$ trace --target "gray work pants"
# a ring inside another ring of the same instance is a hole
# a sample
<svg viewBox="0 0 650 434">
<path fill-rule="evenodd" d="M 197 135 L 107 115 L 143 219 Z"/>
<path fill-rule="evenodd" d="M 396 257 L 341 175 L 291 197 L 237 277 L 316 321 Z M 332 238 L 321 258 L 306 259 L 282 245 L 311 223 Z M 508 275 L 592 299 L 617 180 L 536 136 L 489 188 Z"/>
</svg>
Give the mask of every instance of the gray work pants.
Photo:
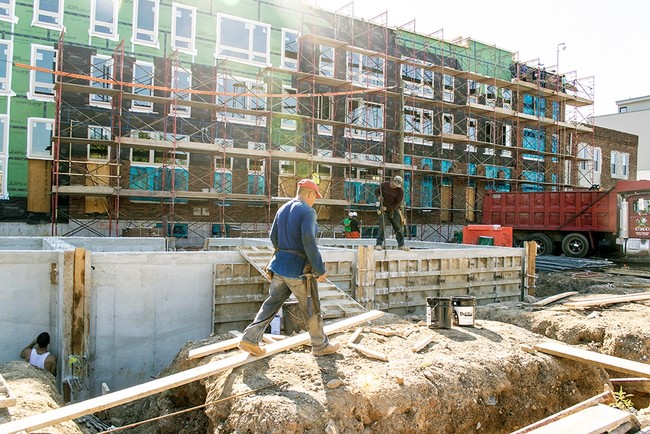
<svg viewBox="0 0 650 434">
<path fill-rule="evenodd" d="M 306 278 L 289 278 L 275 274 L 272 279 L 269 290 L 269 297 L 264 301 L 253 322 L 244 330 L 242 339 L 252 343 L 259 343 L 265 330 L 284 303 L 293 293 L 297 300 L 304 321 L 310 335 L 312 349 L 320 350 L 326 347 L 329 341 L 323 330 L 323 321 L 320 312 L 320 302 L 317 296 L 314 300 L 307 288 Z M 314 278 L 313 285 L 317 284 Z"/>
</svg>

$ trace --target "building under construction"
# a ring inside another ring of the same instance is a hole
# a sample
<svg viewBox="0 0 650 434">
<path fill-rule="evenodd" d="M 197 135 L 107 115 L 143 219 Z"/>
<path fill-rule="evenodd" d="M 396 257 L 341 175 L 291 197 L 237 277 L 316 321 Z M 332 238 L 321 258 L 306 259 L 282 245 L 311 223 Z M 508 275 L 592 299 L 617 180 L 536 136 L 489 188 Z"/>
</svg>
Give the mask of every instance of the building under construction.
<svg viewBox="0 0 650 434">
<path fill-rule="evenodd" d="M 359 212 L 364 237 L 376 236 L 376 190 L 379 183 L 397 174 L 403 175 L 408 236 L 419 240 L 450 241 L 456 226 L 479 222 L 484 191 L 534 191 L 592 186 L 601 157 L 595 158 L 592 119 L 594 80 L 519 59 L 517 53 L 469 39 L 446 41 L 442 30 L 430 35 L 418 34 L 413 21 L 396 28 L 387 26 L 387 13 L 366 21 L 353 16 L 353 3 L 333 13 L 290 1 L 245 0 L 234 6 L 225 1 L 170 3 L 145 0 L 131 2 L 70 0 L 55 13 L 16 3 L 16 15 L 34 11 L 32 27 L 41 40 L 31 44 L 31 65 L 21 64 L 14 55 L 13 71 L 31 77 L 26 93 L 27 165 L 13 143 L 3 161 L 4 197 L 19 207 L 25 198 L 27 220 L 51 223 L 51 235 L 125 236 L 164 235 L 182 245 L 200 245 L 208 237 L 265 236 L 277 207 L 294 195 L 297 180 L 311 176 L 325 194 L 316 206 L 322 235 L 335 236 L 347 211 Z M 17 27 L 29 26 L 28 19 L 11 24 L 16 47 L 32 42 Z M 630 153 L 618 166 L 630 172 Z M 9 138 L 19 134 L 12 119 Z"/>
</svg>

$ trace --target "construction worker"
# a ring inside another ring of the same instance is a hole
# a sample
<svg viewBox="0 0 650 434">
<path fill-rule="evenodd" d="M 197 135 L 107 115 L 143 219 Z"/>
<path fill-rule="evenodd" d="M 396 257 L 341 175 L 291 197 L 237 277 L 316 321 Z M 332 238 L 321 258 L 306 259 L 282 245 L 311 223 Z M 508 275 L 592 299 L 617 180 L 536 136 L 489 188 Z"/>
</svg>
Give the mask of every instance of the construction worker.
<svg viewBox="0 0 650 434">
<path fill-rule="evenodd" d="M 313 207 L 316 200 L 322 197 L 317 184 L 312 179 L 303 179 L 298 182 L 297 194 L 294 199 L 284 204 L 277 212 L 271 228 L 270 239 L 276 251 L 266 270 L 272 275 L 268 298 L 264 301 L 254 320 L 244 331 L 238 347 L 255 356 L 265 355 L 266 350 L 259 345 L 265 330 L 284 303 L 293 294 L 297 299 L 301 313 L 311 338 L 312 355 L 321 356 L 336 353 L 340 344 L 331 344 L 324 331 L 317 286 L 317 282 L 326 282 L 326 270 L 320 253 L 317 246 L 317 232 L 316 213 Z"/>
<path fill-rule="evenodd" d="M 376 192 L 377 197 L 380 199 L 378 212 L 379 216 L 379 228 L 375 248 L 377 250 L 382 250 L 385 239 L 385 228 L 388 220 L 392 226 L 395 233 L 399 250 L 410 250 L 404 245 L 403 220 L 400 210 L 404 195 L 403 187 L 403 180 L 401 176 L 397 175 L 392 180 L 381 183 Z"/>
<path fill-rule="evenodd" d="M 50 336 L 47 332 L 43 332 L 26 347 L 21 352 L 21 357 L 37 368 L 46 370 L 56 377 L 56 357 L 48 351 L 48 346 L 50 342 Z"/>
<path fill-rule="evenodd" d="M 360 231 L 360 223 L 357 219 L 357 212 L 350 212 L 347 218 L 343 220 L 345 238 L 361 238 Z"/>
</svg>

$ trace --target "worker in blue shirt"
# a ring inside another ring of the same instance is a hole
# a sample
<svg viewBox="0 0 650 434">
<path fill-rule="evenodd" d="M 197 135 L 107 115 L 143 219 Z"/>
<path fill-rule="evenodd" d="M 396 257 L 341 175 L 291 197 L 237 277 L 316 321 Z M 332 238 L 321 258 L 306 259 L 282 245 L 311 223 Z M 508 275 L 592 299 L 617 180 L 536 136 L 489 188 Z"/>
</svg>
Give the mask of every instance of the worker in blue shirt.
<svg viewBox="0 0 650 434">
<path fill-rule="evenodd" d="M 326 282 L 326 270 L 320 253 L 317 246 L 316 236 L 317 232 L 316 213 L 313 207 L 316 200 L 322 197 L 316 183 L 310 179 L 302 179 L 299 183 L 296 197 L 282 206 L 277 212 L 271 228 L 270 238 L 276 252 L 266 269 L 272 275 L 268 298 L 263 303 L 254 320 L 244 331 L 238 347 L 255 356 L 263 356 L 267 351 L 259 345 L 265 330 L 284 303 L 293 293 L 298 302 L 300 310 L 311 338 L 312 355 L 321 356 L 336 353 L 340 344 L 331 344 L 324 332 L 317 289 L 317 282 Z"/>
</svg>

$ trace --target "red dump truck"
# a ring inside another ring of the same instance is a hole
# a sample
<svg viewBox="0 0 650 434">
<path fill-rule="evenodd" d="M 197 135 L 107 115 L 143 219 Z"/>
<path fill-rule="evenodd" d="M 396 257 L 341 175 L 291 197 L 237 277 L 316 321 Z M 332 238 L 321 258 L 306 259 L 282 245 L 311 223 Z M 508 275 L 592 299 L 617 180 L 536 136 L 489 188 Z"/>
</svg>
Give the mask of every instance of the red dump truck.
<svg viewBox="0 0 650 434">
<path fill-rule="evenodd" d="M 538 255 L 563 254 L 573 257 L 584 257 L 591 251 L 617 251 L 627 256 L 650 256 L 650 181 L 619 181 L 608 191 L 591 190 L 528 192 L 488 192 L 484 198 L 482 218 L 484 224 L 495 224 L 512 227 L 515 244 L 522 241 L 537 241 Z"/>
</svg>

